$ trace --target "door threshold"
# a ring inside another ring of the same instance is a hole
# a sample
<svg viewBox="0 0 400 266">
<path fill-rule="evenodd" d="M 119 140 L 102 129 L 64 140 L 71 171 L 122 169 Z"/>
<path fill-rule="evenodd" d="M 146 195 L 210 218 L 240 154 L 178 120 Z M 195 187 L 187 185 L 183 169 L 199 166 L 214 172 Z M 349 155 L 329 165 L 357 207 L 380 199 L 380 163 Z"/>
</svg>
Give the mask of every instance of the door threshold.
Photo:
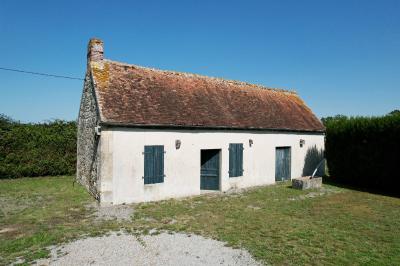
<svg viewBox="0 0 400 266">
<path fill-rule="evenodd" d="M 205 194 L 216 193 L 220 192 L 220 190 L 202 190 L 201 189 L 200 194 Z"/>
</svg>

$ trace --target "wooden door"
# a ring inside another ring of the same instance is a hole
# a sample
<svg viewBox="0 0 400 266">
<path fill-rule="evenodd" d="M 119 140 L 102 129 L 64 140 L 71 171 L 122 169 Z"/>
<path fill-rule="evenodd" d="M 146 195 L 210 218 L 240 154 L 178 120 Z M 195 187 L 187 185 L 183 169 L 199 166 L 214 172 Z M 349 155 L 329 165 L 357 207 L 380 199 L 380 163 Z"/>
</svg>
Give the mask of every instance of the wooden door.
<svg viewBox="0 0 400 266">
<path fill-rule="evenodd" d="M 290 180 L 291 178 L 291 151 L 290 147 L 277 147 L 276 150 L 276 160 L 275 177 L 275 181 L 281 181 Z"/>
<path fill-rule="evenodd" d="M 220 150 L 201 150 L 201 165 L 200 184 L 200 188 L 203 190 L 218 190 L 219 188 L 219 158 Z"/>
</svg>

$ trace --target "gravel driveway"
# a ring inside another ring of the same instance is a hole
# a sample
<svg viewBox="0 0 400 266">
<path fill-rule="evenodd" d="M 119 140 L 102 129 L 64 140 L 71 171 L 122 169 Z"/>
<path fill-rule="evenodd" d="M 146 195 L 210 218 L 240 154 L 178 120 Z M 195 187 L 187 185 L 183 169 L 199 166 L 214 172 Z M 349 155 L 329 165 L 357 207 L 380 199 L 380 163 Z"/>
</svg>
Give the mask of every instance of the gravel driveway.
<svg viewBox="0 0 400 266">
<path fill-rule="evenodd" d="M 36 265 L 188 265 L 261 265 L 253 259 L 247 251 L 238 249 L 234 249 L 224 246 L 225 243 L 195 235 L 190 236 L 180 233 L 174 234 L 162 233 L 158 235 L 154 235 L 142 236 L 140 241 L 134 236 L 123 233 L 114 233 L 108 236 L 95 237 L 78 240 L 60 247 L 55 247 L 51 249 L 51 258 L 47 259 L 38 260 Z"/>
</svg>

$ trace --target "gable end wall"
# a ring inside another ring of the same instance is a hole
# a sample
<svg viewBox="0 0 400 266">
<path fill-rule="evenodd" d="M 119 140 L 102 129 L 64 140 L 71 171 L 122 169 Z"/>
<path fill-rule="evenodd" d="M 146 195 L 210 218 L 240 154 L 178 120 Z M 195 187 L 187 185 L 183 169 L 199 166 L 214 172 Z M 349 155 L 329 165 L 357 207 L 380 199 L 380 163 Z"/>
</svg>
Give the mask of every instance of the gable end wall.
<svg viewBox="0 0 400 266">
<path fill-rule="evenodd" d="M 95 128 L 99 123 L 99 112 L 96 101 L 93 82 L 90 73 L 87 73 L 85 78 L 78 119 L 77 150 L 77 181 L 86 187 L 91 194 L 97 199 L 99 199 L 99 191 L 98 187 L 99 185 L 100 153 L 100 137 L 96 135 Z"/>
</svg>

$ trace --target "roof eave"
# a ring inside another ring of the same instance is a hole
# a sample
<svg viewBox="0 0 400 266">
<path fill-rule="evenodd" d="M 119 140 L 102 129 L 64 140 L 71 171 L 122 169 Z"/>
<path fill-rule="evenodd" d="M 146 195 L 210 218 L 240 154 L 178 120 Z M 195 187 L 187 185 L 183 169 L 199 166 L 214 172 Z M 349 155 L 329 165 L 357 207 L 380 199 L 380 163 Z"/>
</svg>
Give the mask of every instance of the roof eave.
<svg viewBox="0 0 400 266">
<path fill-rule="evenodd" d="M 211 130 L 243 130 L 260 131 L 283 132 L 309 133 L 325 134 L 325 129 L 315 130 L 317 129 L 301 129 L 279 128 L 267 128 L 245 127 L 223 126 L 212 126 L 190 125 L 186 125 L 164 124 L 146 124 L 128 123 L 104 121 L 100 123 L 101 126 L 112 127 L 140 128 L 157 129 L 188 129 Z"/>
</svg>

